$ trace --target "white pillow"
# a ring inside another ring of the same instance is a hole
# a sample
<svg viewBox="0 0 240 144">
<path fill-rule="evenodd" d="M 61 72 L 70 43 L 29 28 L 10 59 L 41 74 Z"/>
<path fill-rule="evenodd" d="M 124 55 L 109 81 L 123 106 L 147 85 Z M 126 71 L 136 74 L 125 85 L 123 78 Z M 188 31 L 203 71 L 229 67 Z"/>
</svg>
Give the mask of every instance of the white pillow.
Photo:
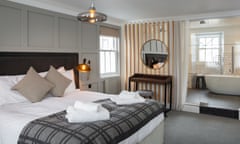
<svg viewBox="0 0 240 144">
<path fill-rule="evenodd" d="M 14 84 L 16 84 L 26 76 L 26 74 L 22 74 L 24 75 L 14 75 L 8 76 L 9 78 L 14 80 L 15 78 L 16 83 Z M 41 77 L 45 77 L 47 75 L 48 71 L 46 71 L 38 73 Z M 62 66 L 58 68 L 57 71 L 60 72 L 65 72 L 65 70 L 64 66 Z"/>
<path fill-rule="evenodd" d="M 26 74 L 22 74 L 20 75 L 14 75 L 0 76 L 0 105 L 5 104 L 13 103 L 17 103 L 29 101 L 29 100 L 24 97 L 23 95 L 18 92 L 14 90 L 12 90 L 12 87 L 18 83 L 20 81 L 26 76 Z M 43 72 L 39 73 L 42 77 L 46 75 L 48 73 L 46 72 Z"/>
<path fill-rule="evenodd" d="M 29 101 L 30 100 L 28 100 L 18 92 L 10 89 L 26 76 L 26 74 L 22 74 L 20 75 L 14 75 L 4 76 L 0 76 L 0 105 L 4 104 L 13 103 L 17 103 Z M 56 70 L 59 71 L 61 73 L 65 72 L 65 69 L 63 65 Z M 44 72 L 40 72 L 39 74 L 41 77 L 45 77 L 48 71 Z"/>
<path fill-rule="evenodd" d="M 61 73 L 61 72 L 65 72 L 66 71 L 64 67 L 65 66 L 62 66 L 58 68 L 57 71 Z"/>
<path fill-rule="evenodd" d="M 4 76 L 6 77 L 0 77 L 0 105 L 4 104 L 15 103 L 23 102 L 28 101 L 27 99 L 17 92 L 13 90 L 10 89 L 15 85 L 15 81 L 8 78 L 8 76 Z"/>
<path fill-rule="evenodd" d="M 75 82 L 74 73 L 73 69 L 69 70 L 64 71 L 66 72 L 61 72 L 62 76 L 63 75 L 67 78 L 71 80 L 72 80 L 70 84 L 66 89 L 64 93 L 64 96 L 67 92 L 68 93 L 76 90 Z"/>
<path fill-rule="evenodd" d="M 41 77 L 45 77 L 47 75 L 48 71 L 44 71 L 46 72 L 42 72 L 38 73 Z M 58 68 L 57 71 L 61 73 L 61 72 L 65 72 L 65 70 L 64 66 L 62 66 Z M 22 78 L 23 78 L 23 77 L 22 76 Z"/>
</svg>

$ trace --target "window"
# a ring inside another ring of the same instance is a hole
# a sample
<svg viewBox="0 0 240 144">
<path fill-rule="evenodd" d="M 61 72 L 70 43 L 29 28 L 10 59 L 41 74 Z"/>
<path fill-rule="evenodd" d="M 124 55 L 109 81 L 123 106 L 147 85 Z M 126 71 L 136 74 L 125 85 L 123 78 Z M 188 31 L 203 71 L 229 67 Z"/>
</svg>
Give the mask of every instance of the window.
<svg viewBox="0 0 240 144">
<path fill-rule="evenodd" d="M 217 32 L 219 33 L 204 33 L 196 34 L 196 41 L 197 47 L 198 53 L 197 51 L 198 56 L 198 60 L 199 62 L 216 63 L 220 64 L 221 58 L 222 48 L 223 42 L 222 44 L 223 34 L 222 32 Z"/>
<path fill-rule="evenodd" d="M 119 30 L 105 27 L 101 27 L 100 30 L 100 73 L 101 77 L 109 76 L 114 75 L 119 75 L 119 36 Z"/>
</svg>

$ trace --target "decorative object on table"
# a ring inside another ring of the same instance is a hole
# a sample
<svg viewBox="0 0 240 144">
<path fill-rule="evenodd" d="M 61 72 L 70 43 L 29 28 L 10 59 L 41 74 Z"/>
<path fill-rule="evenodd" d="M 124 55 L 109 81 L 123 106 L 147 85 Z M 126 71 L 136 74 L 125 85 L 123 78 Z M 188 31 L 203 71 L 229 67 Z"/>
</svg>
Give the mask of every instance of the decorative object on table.
<svg viewBox="0 0 240 144">
<path fill-rule="evenodd" d="M 87 64 L 86 62 L 86 58 L 84 58 L 83 61 L 83 63 L 78 65 L 77 68 L 80 73 L 81 71 L 80 79 L 83 80 L 89 80 L 89 75 L 90 73 L 89 72 L 91 71 L 90 64 L 90 60 L 88 60 Z"/>
<path fill-rule="evenodd" d="M 151 90 L 138 90 L 136 91 L 140 94 L 139 95 L 145 98 L 152 99 L 153 97 L 153 91 Z"/>
<path fill-rule="evenodd" d="M 79 21 L 91 23 L 102 22 L 107 20 L 107 15 L 104 14 L 96 11 L 96 9 L 94 5 L 94 0 L 92 0 L 91 3 L 91 5 L 88 11 L 86 12 L 85 12 L 78 14 L 77 18 Z"/>
</svg>

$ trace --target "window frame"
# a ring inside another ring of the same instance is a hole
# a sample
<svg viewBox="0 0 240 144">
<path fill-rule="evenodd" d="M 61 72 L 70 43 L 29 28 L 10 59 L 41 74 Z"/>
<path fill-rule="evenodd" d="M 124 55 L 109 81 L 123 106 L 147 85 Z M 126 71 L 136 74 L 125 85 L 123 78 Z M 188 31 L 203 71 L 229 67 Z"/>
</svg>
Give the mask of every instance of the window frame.
<svg viewBox="0 0 240 144">
<path fill-rule="evenodd" d="M 195 34 L 196 38 L 195 36 L 196 47 L 197 45 L 196 51 L 197 57 L 196 57 L 197 62 L 204 63 L 217 63 L 221 65 L 222 64 L 222 60 L 221 58 L 217 58 L 217 61 L 213 60 L 211 61 L 207 61 L 206 58 L 206 54 L 207 50 L 218 50 L 218 55 L 220 55 L 220 57 L 223 53 L 223 48 L 222 48 L 224 40 L 224 32 L 206 32 L 202 33 L 197 33 Z M 207 38 L 216 37 L 216 35 L 219 40 L 218 48 L 212 48 L 214 47 L 208 48 L 206 47 L 208 46 L 202 47 L 200 47 L 200 38 L 205 38 L 205 39 Z M 205 52 L 205 57 L 204 59 L 206 60 L 202 61 L 200 59 L 200 50 L 204 50 Z"/>
<path fill-rule="evenodd" d="M 120 34 L 119 37 L 117 37 L 106 35 L 99 34 L 99 46 L 100 44 L 99 49 L 99 63 L 100 71 L 99 69 L 100 76 L 101 78 L 112 77 L 120 76 Z M 109 72 L 101 73 L 101 52 L 107 53 L 105 52 L 111 52 L 115 53 L 116 57 L 115 56 L 116 72 Z M 108 50 L 110 49 L 106 50 L 108 49 L 102 49 L 101 39 L 102 35 L 104 37 L 112 37 L 116 38 L 116 49 Z"/>
</svg>

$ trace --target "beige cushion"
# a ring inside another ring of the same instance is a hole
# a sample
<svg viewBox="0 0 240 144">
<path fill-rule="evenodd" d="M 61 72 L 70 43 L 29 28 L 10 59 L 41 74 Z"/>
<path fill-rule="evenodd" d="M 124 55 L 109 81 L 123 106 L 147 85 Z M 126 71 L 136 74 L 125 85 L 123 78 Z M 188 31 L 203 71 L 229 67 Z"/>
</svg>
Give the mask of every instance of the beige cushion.
<svg viewBox="0 0 240 144">
<path fill-rule="evenodd" d="M 65 91 L 65 90 L 71 82 L 71 80 L 70 80 L 57 71 L 53 66 L 50 66 L 50 68 L 46 76 L 46 79 L 55 85 L 55 87 L 51 89 L 51 93 L 55 96 L 63 96 Z"/>
<path fill-rule="evenodd" d="M 16 90 L 29 100 L 32 102 L 38 102 L 42 100 L 50 90 L 51 89 L 55 86 L 54 85 L 45 79 L 40 76 L 31 66 L 27 73 L 25 77 L 21 80 L 11 89 Z"/>
</svg>

